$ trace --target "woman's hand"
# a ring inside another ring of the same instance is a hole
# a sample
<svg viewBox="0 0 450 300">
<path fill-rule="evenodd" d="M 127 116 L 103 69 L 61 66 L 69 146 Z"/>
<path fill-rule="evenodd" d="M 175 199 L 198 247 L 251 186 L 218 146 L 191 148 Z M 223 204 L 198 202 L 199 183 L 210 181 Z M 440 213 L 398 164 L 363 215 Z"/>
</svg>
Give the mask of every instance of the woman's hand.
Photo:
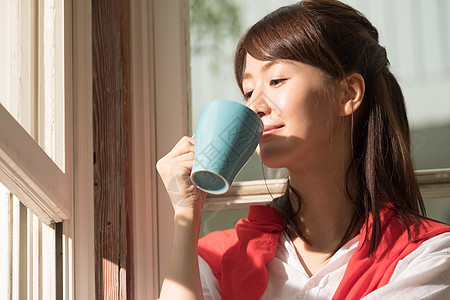
<svg viewBox="0 0 450 300">
<path fill-rule="evenodd" d="M 198 189 L 190 180 L 190 176 L 194 161 L 195 143 L 195 139 L 188 137 L 183 137 L 167 155 L 160 159 L 157 163 L 157 169 L 162 179 L 170 197 L 175 213 L 175 224 L 174 237 L 170 262 L 162 287 L 160 298 L 161 300 L 170 299 L 203 299 L 202 288 L 198 266 L 197 245 L 201 221 L 201 213 L 206 196 L 206 193 Z"/>
<path fill-rule="evenodd" d="M 193 138 L 185 136 L 179 141 L 169 153 L 157 162 L 157 169 L 162 179 L 170 198 L 176 214 L 188 210 L 192 210 L 195 212 L 201 212 L 206 197 L 206 193 L 198 189 L 190 180 L 190 176 L 194 161 L 195 145 L 195 141 Z"/>
</svg>

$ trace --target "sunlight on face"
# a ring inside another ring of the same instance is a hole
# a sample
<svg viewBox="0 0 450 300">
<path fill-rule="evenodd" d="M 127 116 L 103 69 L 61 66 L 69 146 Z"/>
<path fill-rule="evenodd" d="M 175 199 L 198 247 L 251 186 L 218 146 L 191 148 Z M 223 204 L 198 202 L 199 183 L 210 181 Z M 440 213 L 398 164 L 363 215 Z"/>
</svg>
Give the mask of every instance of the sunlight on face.
<svg viewBox="0 0 450 300">
<path fill-rule="evenodd" d="M 258 148 L 258 153 L 266 166 L 274 168 L 287 168 L 300 164 L 314 164 L 323 159 L 324 155 L 329 155 L 332 140 L 336 139 L 334 133 L 336 129 L 333 125 L 337 123 L 338 117 L 335 112 L 335 101 L 330 100 L 330 95 L 334 94 L 335 86 L 328 83 L 322 71 L 315 67 L 299 62 L 290 60 L 268 61 L 260 61 L 247 54 L 245 71 L 242 85 L 247 105 L 259 115 L 266 127 Z"/>
</svg>

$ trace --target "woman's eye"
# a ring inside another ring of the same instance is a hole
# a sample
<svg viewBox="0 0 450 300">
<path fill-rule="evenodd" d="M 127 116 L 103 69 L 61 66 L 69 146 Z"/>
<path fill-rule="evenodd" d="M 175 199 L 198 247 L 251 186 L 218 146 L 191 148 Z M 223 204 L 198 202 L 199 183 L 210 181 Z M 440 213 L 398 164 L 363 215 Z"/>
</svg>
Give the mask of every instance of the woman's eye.
<svg viewBox="0 0 450 300">
<path fill-rule="evenodd" d="M 284 82 L 285 80 L 286 82 L 286 78 L 281 78 L 279 79 L 272 79 L 270 82 L 270 86 L 276 86 Z"/>
<path fill-rule="evenodd" d="M 244 94 L 244 98 L 247 100 L 251 98 L 253 91 L 249 91 Z"/>
</svg>

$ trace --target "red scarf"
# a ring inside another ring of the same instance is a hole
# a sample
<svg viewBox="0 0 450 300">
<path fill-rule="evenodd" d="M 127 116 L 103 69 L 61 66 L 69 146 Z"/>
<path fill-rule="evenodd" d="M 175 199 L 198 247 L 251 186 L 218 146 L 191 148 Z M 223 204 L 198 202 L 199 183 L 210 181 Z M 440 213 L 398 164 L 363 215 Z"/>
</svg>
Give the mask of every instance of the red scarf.
<svg viewBox="0 0 450 300">
<path fill-rule="evenodd" d="M 284 227 L 284 222 L 280 214 L 270 206 L 250 206 L 248 219 L 243 219 L 238 222 L 235 229 L 214 232 L 199 240 L 198 253 L 209 265 L 221 288 L 221 295 L 223 300 L 244 300 L 260 299 L 267 287 L 269 276 L 265 265 L 272 260 L 275 255 L 281 231 Z M 431 221 L 422 221 L 417 231 L 413 225 L 409 226 L 412 238 L 408 240 L 408 234 L 403 223 L 394 218 L 395 212 L 389 209 L 383 209 L 380 214 L 381 222 L 380 243 L 373 255 L 367 257 L 369 242 L 364 242 L 366 235 L 366 226 L 362 227 L 359 243 L 347 266 L 343 279 L 338 287 L 333 299 L 360 299 L 374 290 L 387 284 L 398 262 L 414 250 L 425 240 L 445 232 L 450 232 L 450 227 Z M 371 232 L 372 218 L 368 220 L 368 232 Z"/>
</svg>

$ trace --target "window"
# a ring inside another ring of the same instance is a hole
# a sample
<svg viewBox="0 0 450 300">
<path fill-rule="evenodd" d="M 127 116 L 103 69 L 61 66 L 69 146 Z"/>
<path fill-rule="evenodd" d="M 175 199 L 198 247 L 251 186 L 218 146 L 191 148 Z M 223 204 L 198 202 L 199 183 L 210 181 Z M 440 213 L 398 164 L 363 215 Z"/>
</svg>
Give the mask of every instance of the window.
<svg viewBox="0 0 450 300">
<path fill-rule="evenodd" d="M 70 145 L 71 131 L 70 118 L 64 122 L 65 112 L 71 112 L 71 102 L 64 93 L 64 73 L 63 55 L 66 50 L 63 46 L 63 11 L 62 2 L 44 1 L 39 6 L 17 2 L 3 3 L 1 8 L 3 21 L 9 30 L 3 32 L 5 45 L 2 49 L 2 81 L 0 103 L 0 111 L 2 123 L 1 139 L 2 145 L 2 181 L 14 193 L 46 223 L 59 222 L 70 217 L 71 152 Z"/>
<path fill-rule="evenodd" d="M 0 5 L 0 37 L 2 41 L 0 56 L 0 189 L 1 223 L 0 236 L 5 242 L 0 250 L 0 261 L 4 267 L 0 272 L 0 298 L 9 299 L 27 298 L 56 299 L 71 299 L 75 296 L 74 281 L 74 268 L 83 272 L 77 272 L 77 287 L 83 287 L 79 295 L 90 295 L 89 277 L 92 271 L 86 265 L 92 262 L 86 252 L 93 251 L 93 242 L 88 241 L 93 236 L 82 231 L 90 224 L 89 203 L 91 198 L 90 187 L 92 150 L 89 150 L 89 139 L 92 135 L 92 125 L 85 113 L 89 116 L 90 86 L 92 79 L 89 66 L 90 48 L 90 16 L 90 1 L 52 0 L 36 1 L 3 1 Z M 74 247 L 83 249 L 75 252 L 79 263 L 74 267 Z M 82 137 L 74 147 L 73 134 Z M 78 229 L 79 237 L 75 242 L 74 229 Z M 75 214 L 83 218 L 76 222 Z M 74 198 L 78 200 L 74 210 Z M 74 149 L 76 159 L 74 164 Z"/>
<path fill-rule="evenodd" d="M 64 118 L 70 122 L 71 107 L 62 87 L 64 87 L 64 26 L 62 2 L 43 1 L 38 4 L 7 1 L 0 5 L 2 25 L 1 37 L 4 42 L 1 55 L 1 62 L 0 129 L 0 200 L 2 208 L 2 236 L 6 242 L 1 251 L 2 261 L 7 268 L 2 268 L 2 298 L 22 298 L 29 297 L 53 299 L 62 294 L 62 271 L 62 258 L 55 253 L 61 252 L 62 240 L 61 227 L 55 223 L 69 218 L 71 213 L 72 189 L 72 172 L 70 140 L 71 136 L 71 126 L 65 126 Z"/>
<path fill-rule="evenodd" d="M 156 161 L 168 152 L 182 136 L 192 134 L 199 112 L 205 103 L 215 99 L 230 99 L 240 101 L 241 97 L 233 80 L 232 59 L 233 49 L 242 30 L 267 13 L 280 6 L 295 1 L 239 1 L 235 0 L 219 1 L 172 1 L 156 0 L 151 2 L 141 1 L 131 1 L 131 87 L 133 118 L 132 142 L 133 154 L 133 186 L 135 285 L 136 299 L 156 298 L 169 259 L 173 229 L 172 208 L 166 192 L 155 170 Z M 283 170 L 265 170 L 267 181 L 263 180 L 261 165 L 255 157 L 252 170 L 242 171 L 238 180 L 228 194 L 221 197 L 208 197 L 204 217 L 203 232 L 232 226 L 238 218 L 245 216 L 248 204 L 269 201 L 271 193 L 275 196 L 283 191 Z M 419 166 L 418 157 L 416 153 L 417 175 L 427 204 L 437 206 L 440 212 L 448 211 L 449 185 L 448 156 L 436 163 Z M 368 13 L 389 9 L 388 5 L 400 5 L 385 1 L 380 4 L 368 4 L 364 1 L 352 1 L 351 4 L 365 11 L 383 33 L 393 31 L 384 29 L 378 21 L 388 20 L 389 14 L 381 13 L 377 17 Z M 189 39 L 189 21 L 193 27 L 198 20 L 189 19 L 189 11 L 195 5 L 210 5 L 208 12 L 212 23 L 203 27 L 199 33 L 192 32 Z M 447 117 L 438 118 L 443 122 L 449 119 L 449 105 L 436 95 L 432 97 L 441 103 L 427 118 L 437 119 L 435 113 Z M 217 31 L 214 22 L 228 9 L 234 12 L 234 16 L 225 18 L 224 24 L 240 23 L 239 28 L 225 26 L 230 32 Z M 386 43 L 394 70 L 398 66 L 395 57 L 387 40 L 400 40 L 400 28 L 409 27 L 401 23 L 394 38 L 382 37 L 382 43 Z M 448 57 L 440 55 L 440 61 L 431 64 L 435 67 L 445 62 L 446 66 L 436 78 L 448 82 Z M 432 10 L 441 5 L 440 14 L 448 15 L 449 6 L 441 1 L 432 0 L 429 5 Z M 410 16 L 413 4 L 402 1 L 405 7 L 396 13 Z M 404 88 L 413 87 L 420 81 L 408 81 L 401 74 L 400 78 Z M 439 141 L 445 140 L 445 130 L 435 130 Z M 432 84 L 419 93 L 425 94 L 429 91 L 438 92 Z M 433 14 L 429 10 L 421 9 L 422 4 L 414 13 Z M 196 39 L 199 35 L 205 37 L 199 50 Z M 416 91 L 405 92 L 407 98 L 420 94 Z M 447 146 L 438 150 L 439 155 L 449 153 Z M 448 54 L 448 42 L 443 38 L 442 46 Z M 410 69 L 416 64 L 408 62 L 403 66 Z M 428 158 L 437 156 L 436 151 L 432 156 L 426 149 L 425 154 Z M 412 121 L 417 123 L 421 116 L 412 116 Z M 449 216 L 443 213 L 438 218 L 444 220 Z M 411 52 L 412 46 L 406 50 L 402 49 L 400 53 Z M 202 47 L 211 51 L 198 52 Z M 214 40 L 216 32 L 220 40 Z M 420 113 L 422 108 L 413 109 Z M 408 39 L 408 43 L 412 43 L 414 39 Z M 423 96 L 417 98 L 419 104 Z M 423 137 L 432 137 L 427 133 Z M 402 56 L 399 61 L 407 59 Z M 433 37 L 434 42 L 440 40 Z M 207 45 L 213 40 L 213 45 Z"/>
<path fill-rule="evenodd" d="M 447 55 L 450 51 L 450 42 L 448 33 L 450 29 L 447 17 L 450 12 L 450 5 L 443 1 L 420 1 L 416 3 L 404 1 L 397 2 L 383 1 L 375 3 L 360 0 L 344 1 L 366 14 L 380 32 L 380 43 L 386 46 L 393 73 L 397 76 L 405 95 L 412 130 L 412 148 L 418 179 L 428 212 L 429 216 L 450 223 L 450 155 L 450 143 L 447 137 L 450 130 L 450 106 L 447 93 L 450 82 L 450 60 Z M 191 18 L 191 79 L 192 83 L 191 112 L 191 125 L 194 130 L 201 110 L 206 103 L 218 99 L 241 101 L 242 97 L 235 83 L 233 68 L 233 52 L 240 34 L 255 22 L 268 13 L 281 6 L 295 3 L 295 1 L 212 1 L 190 0 Z M 228 194 L 221 196 L 209 196 L 205 205 L 202 235 L 214 230 L 232 227 L 237 220 L 246 214 L 247 205 L 271 200 L 271 194 L 275 197 L 283 192 L 286 175 L 285 170 L 263 168 L 256 154 L 238 175 L 235 183 Z"/>
</svg>

